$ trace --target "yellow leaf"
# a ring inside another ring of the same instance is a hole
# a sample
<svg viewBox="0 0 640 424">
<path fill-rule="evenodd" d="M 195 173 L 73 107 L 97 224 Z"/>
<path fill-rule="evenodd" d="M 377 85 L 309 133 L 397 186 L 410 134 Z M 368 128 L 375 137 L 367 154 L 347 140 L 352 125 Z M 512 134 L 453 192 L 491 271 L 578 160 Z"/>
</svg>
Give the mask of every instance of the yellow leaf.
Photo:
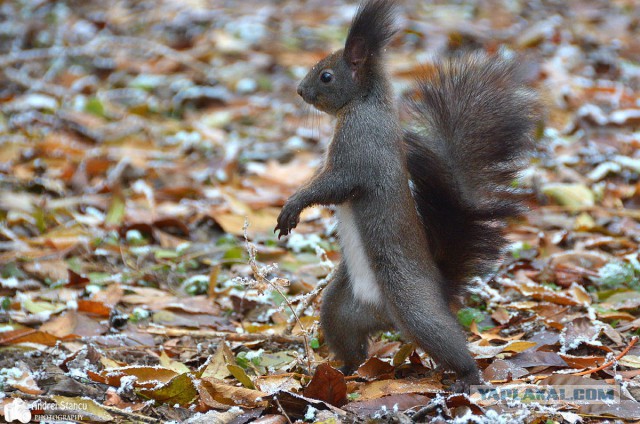
<svg viewBox="0 0 640 424">
<path fill-rule="evenodd" d="M 23 308 L 31 313 L 35 314 L 39 313 L 44 312 L 56 313 L 66 309 L 66 305 L 62 304 L 54 304 L 49 302 L 39 301 L 34 301 L 28 298 L 27 298 L 22 301 Z"/>
<path fill-rule="evenodd" d="M 409 356 L 415 349 L 414 345 L 410 343 L 403 345 L 394 356 L 392 364 L 395 367 L 402 365 Z"/>
<path fill-rule="evenodd" d="M 242 367 L 236 365 L 230 364 L 226 367 L 232 375 L 246 387 L 250 389 L 256 389 L 253 383 Z"/>
<path fill-rule="evenodd" d="M 186 365 L 178 361 L 172 359 L 167 355 L 165 351 L 162 351 L 160 357 L 160 365 L 164 366 L 165 368 L 173 370 L 180 374 L 187 373 L 191 371 Z"/>
<path fill-rule="evenodd" d="M 151 389 L 142 389 L 138 390 L 138 393 L 143 396 L 173 406 L 171 405 L 179 404 L 180 406 L 187 407 L 197 398 L 198 392 L 195 386 L 194 382 L 189 374 L 185 373 L 175 377 L 168 382 L 158 387 Z"/>
<path fill-rule="evenodd" d="M 87 417 L 89 421 L 98 422 L 110 422 L 114 420 L 114 417 L 112 416 L 98 404 L 94 400 L 78 397 L 52 396 L 52 398 L 60 408 L 62 410 L 67 414 L 80 415 Z"/>
<path fill-rule="evenodd" d="M 519 353 L 537 345 L 537 343 L 535 342 L 525 341 L 517 340 L 519 341 L 514 341 L 510 342 L 506 345 L 504 347 L 503 351 L 507 351 Z"/>
<path fill-rule="evenodd" d="M 235 358 L 232 352 L 226 342 L 222 341 L 219 345 L 218 348 L 203 371 L 202 370 L 201 378 L 213 378 L 221 380 L 231 375 L 232 375 L 228 369 L 227 364 L 235 365 Z"/>
<path fill-rule="evenodd" d="M 542 187 L 542 192 L 547 195 L 555 199 L 559 204 L 570 207 L 593 206 L 595 203 L 595 197 L 593 193 L 586 185 L 577 183 L 573 184 L 565 183 L 549 183 Z"/>
</svg>

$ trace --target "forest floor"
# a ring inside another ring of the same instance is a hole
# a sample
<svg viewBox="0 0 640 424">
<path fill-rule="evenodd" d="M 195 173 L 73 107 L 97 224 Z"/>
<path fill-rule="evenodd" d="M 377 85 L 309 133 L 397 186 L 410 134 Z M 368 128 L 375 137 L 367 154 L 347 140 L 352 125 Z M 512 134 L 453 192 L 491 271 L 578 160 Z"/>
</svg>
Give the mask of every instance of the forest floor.
<svg viewBox="0 0 640 424">
<path fill-rule="evenodd" d="M 526 217 L 508 225 L 511 244 L 500 267 L 489 281 L 476 281 L 458 316 L 486 381 L 504 389 L 586 386 L 596 394 L 615 389 L 615 401 L 548 398 L 548 392 L 509 402 L 446 393 L 454 376 L 435 367 L 429 356 L 391 331 L 373 339 L 369 359 L 354 376 L 345 377 L 335 369 L 317 321 L 323 292 L 340 257 L 331 210 L 308 208 L 291 236 L 278 240 L 272 232 L 282 204 L 315 171 L 332 134 L 332 119 L 307 107 L 296 94 L 296 85 L 315 62 L 342 45 L 356 5 L 340 1 L 125 0 L 108 2 L 24 0 L 0 2 L 0 415 L 53 422 L 122 422 L 261 423 L 450 420 L 485 422 L 589 422 L 640 419 L 640 256 L 640 5 L 636 0 L 536 1 L 469 0 L 456 2 L 405 0 L 400 5 L 401 30 L 386 51 L 397 95 L 405 95 L 433 57 L 469 49 L 516 52 L 528 63 L 531 84 L 542 92 L 548 111 L 538 133 L 536 155 L 518 183 L 531 194 Z"/>
</svg>

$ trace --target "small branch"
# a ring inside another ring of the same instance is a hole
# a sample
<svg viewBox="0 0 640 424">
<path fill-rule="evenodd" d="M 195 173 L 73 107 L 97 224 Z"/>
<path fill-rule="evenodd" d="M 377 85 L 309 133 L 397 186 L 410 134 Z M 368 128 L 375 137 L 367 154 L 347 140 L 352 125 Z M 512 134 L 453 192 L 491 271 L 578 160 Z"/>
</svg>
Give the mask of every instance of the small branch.
<svg viewBox="0 0 640 424">
<path fill-rule="evenodd" d="M 216 338 L 240 342 L 263 341 L 269 341 L 277 343 L 290 343 L 303 344 L 305 340 L 304 337 L 298 336 L 287 335 L 248 333 L 235 333 L 210 330 L 194 330 L 175 328 L 165 328 L 148 327 L 139 330 L 150 334 L 161 335 L 169 337 L 178 337 L 185 336 L 209 338 Z"/>
<path fill-rule="evenodd" d="M 296 322 L 295 318 L 301 315 L 318 296 L 325 287 L 334 279 L 335 273 L 335 269 L 332 269 L 330 273 L 323 279 L 319 281 L 314 289 L 310 292 L 304 296 L 298 305 L 294 314 L 289 320 L 285 329 L 284 334 L 290 334 L 294 327 Z"/>
<path fill-rule="evenodd" d="M 639 336 L 633 336 L 628 346 L 616 357 L 613 360 L 609 361 L 602 365 L 596 368 L 590 370 L 586 370 L 578 373 L 574 373 L 573 375 L 580 376 L 584 375 L 588 375 L 602 370 L 607 368 L 613 365 L 628 353 L 633 346 L 638 342 Z"/>
<path fill-rule="evenodd" d="M 429 414 L 441 408 L 442 406 L 439 402 L 431 401 L 429 404 L 423 407 L 416 412 L 411 418 L 413 422 L 419 422 L 425 420 Z"/>
<path fill-rule="evenodd" d="M 292 304 L 280 287 L 289 282 L 284 279 L 276 277 L 271 279 L 267 278 L 267 273 L 276 268 L 276 265 L 269 266 L 260 268 L 257 263 L 256 259 L 257 249 L 255 245 L 249 242 L 247 231 L 249 224 L 246 218 L 243 229 L 247 252 L 249 255 L 249 264 L 256 280 L 244 283 L 250 287 L 256 288 L 263 291 L 265 287 L 269 287 L 278 292 L 285 302 L 292 313 L 295 320 L 301 328 L 305 351 L 307 358 L 307 363 L 309 374 L 312 369 L 311 364 L 312 350 L 309 344 L 308 337 L 308 332 L 305 328 Z"/>
</svg>

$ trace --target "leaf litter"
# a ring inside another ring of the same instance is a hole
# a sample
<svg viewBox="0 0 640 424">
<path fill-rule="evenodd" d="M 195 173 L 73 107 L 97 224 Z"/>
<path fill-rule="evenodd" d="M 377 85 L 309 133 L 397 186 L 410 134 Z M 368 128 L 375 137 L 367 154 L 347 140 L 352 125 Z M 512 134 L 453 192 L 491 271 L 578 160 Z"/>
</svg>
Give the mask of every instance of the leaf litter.
<svg viewBox="0 0 640 424">
<path fill-rule="evenodd" d="M 47 403 L 91 421 L 194 422 L 332 422 L 451 419 L 481 422 L 596 422 L 604 419 L 635 420 L 640 416 L 640 347 L 635 343 L 640 332 L 640 155 L 640 42 L 636 34 L 640 11 L 634 1 L 548 2 L 402 2 L 403 29 L 389 49 L 390 69 L 400 94 L 424 69 L 427 56 L 478 48 L 494 51 L 502 45 L 530 60 L 530 81 L 547 99 L 548 116 L 540 124 L 537 154 L 516 185 L 532 194 L 526 218 L 508 225 L 512 245 L 492 279 L 477 282 L 458 315 L 486 380 L 497 386 L 556 384 L 620 386 L 623 396 L 619 405 L 481 406 L 472 398 L 446 393 L 452 377 L 395 332 L 375 336 L 370 357 L 354 376 L 343 376 L 331 360 L 318 324 L 319 302 L 340 256 L 330 211 L 311 207 L 289 241 L 278 241 L 272 232 L 281 205 L 317 166 L 332 132 L 330 118 L 309 110 L 295 95 L 295 86 L 311 65 L 341 43 L 355 6 L 338 1 L 330 10 L 319 2 L 139 2 L 104 5 L 93 2 L 6 2 L 0 5 L 0 243 L 0 401 L 3 407 L 17 399 Z"/>
</svg>

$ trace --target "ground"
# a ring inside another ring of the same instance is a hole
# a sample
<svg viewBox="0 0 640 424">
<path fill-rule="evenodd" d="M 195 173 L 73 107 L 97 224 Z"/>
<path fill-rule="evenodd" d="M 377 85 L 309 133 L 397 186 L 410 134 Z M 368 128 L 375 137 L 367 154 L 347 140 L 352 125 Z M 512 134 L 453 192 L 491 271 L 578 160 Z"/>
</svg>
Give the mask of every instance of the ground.
<svg viewBox="0 0 640 424">
<path fill-rule="evenodd" d="M 332 134 L 332 119 L 307 107 L 296 95 L 296 85 L 315 62 L 342 45 L 356 4 L 342 1 L 139 0 L 104 2 L 24 0 L 0 3 L 0 398 L 3 417 L 96 422 L 314 422 L 468 420 L 479 422 L 595 422 L 607 419 L 635 421 L 640 417 L 640 346 L 636 345 L 640 324 L 640 153 L 640 5 L 636 0 L 546 1 L 471 0 L 451 2 L 399 1 L 400 31 L 386 51 L 397 96 L 406 95 L 434 57 L 475 49 L 518 56 L 528 71 L 528 82 L 541 93 L 547 110 L 536 135 L 536 153 L 516 185 L 530 196 L 525 217 L 508 224 L 510 246 L 495 274 L 475 283 L 457 315 L 467 331 L 470 348 L 488 382 L 505 389 L 519 383 L 525 388 L 586 386 L 595 394 L 616 388 L 614 403 L 554 399 L 548 392 L 492 405 L 478 393 L 470 398 L 446 392 L 454 376 L 436 367 L 426 354 L 394 333 L 379 334 L 372 342 L 371 357 L 354 376 L 344 377 L 332 361 L 317 320 L 323 291 L 340 257 L 331 210 L 312 208 L 303 213 L 301 224 L 289 238 L 278 240 L 272 232 L 282 203 L 315 171 Z"/>
</svg>

